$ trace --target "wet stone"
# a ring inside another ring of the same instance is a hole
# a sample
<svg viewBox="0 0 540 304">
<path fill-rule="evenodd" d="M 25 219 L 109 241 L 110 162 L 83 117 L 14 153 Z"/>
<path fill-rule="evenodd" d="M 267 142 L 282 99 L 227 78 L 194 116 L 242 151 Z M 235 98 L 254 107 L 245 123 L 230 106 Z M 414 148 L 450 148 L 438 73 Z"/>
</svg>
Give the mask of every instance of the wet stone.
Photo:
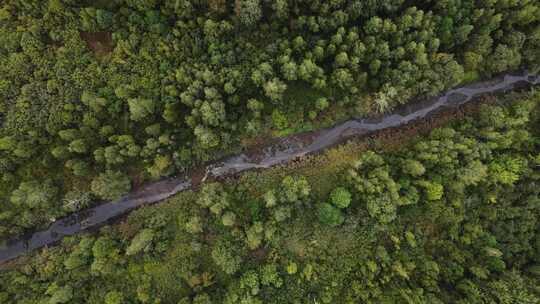
<svg viewBox="0 0 540 304">
<path fill-rule="evenodd" d="M 468 99 L 468 96 L 461 93 L 451 93 L 447 98 L 447 104 L 450 105 L 458 105 L 464 102 Z"/>
<path fill-rule="evenodd" d="M 464 86 L 464 88 L 469 89 L 482 89 L 497 85 L 498 84 L 505 82 L 505 81 L 504 77 L 498 77 L 491 80 L 486 81 L 472 84 Z"/>
<path fill-rule="evenodd" d="M 375 125 L 379 124 L 383 121 L 383 117 L 370 117 L 372 118 L 367 118 L 362 121 L 362 123 L 369 125 Z"/>
<path fill-rule="evenodd" d="M 516 82 L 513 86 L 514 89 L 519 89 L 517 90 L 525 89 L 529 88 L 531 85 L 532 84 L 528 81 L 523 80 L 521 81 Z"/>
</svg>

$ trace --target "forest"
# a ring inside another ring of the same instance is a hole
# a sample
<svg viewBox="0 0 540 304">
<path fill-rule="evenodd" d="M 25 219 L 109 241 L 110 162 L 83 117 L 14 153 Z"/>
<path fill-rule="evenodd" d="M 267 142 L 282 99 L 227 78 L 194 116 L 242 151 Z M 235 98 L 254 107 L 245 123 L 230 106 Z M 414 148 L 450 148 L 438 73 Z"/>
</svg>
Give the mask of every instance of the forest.
<svg viewBox="0 0 540 304">
<path fill-rule="evenodd" d="M 324 128 L 351 118 L 375 118 L 459 86 L 522 70 L 540 74 L 540 1 L 534 0 L 0 0 L 0 250 L 11 241 L 45 228 L 58 219 L 108 201 L 114 201 L 152 181 L 185 175 L 226 156 L 263 147 L 277 138 Z M 540 93 L 536 87 L 480 97 L 468 111 L 461 107 L 448 116 L 438 113 L 430 120 L 412 122 L 424 126 L 421 131 L 411 127 L 389 130 L 379 137 L 354 138 L 329 150 L 268 169 L 251 171 L 226 178 L 207 180 L 156 205 L 142 207 L 122 217 L 0 265 L 0 304 L 145 304 L 304 304 L 396 304 L 540 304 Z"/>
<path fill-rule="evenodd" d="M 380 143 L 361 147 L 353 141 L 297 163 L 261 171 L 253 171 L 221 183 L 207 182 L 196 192 L 182 192 L 164 203 L 139 209 L 117 224 L 103 227 L 100 231 L 67 238 L 60 245 L 44 249 L 4 267 L 0 274 L 0 302 L 21 304 L 96 303 L 114 304 L 135 303 L 207 304 L 318 303 L 383 303 L 534 304 L 540 302 L 540 148 L 540 92 L 533 91 L 494 98 L 463 118 L 456 118 L 426 134 L 406 139 L 396 138 L 399 144 Z"/>
<path fill-rule="evenodd" d="M 95 0 L 5 0 L 0 3 L 0 242 L 46 227 L 54 220 L 105 200 L 114 200 L 145 182 L 185 172 L 194 166 L 282 135 L 324 127 L 352 116 L 361 117 L 386 112 L 412 100 L 435 95 L 450 87 L 521 68 L 537 71 L 540 66 L 540 2 L 533 0 L 386 0 Z"/>
</svg>

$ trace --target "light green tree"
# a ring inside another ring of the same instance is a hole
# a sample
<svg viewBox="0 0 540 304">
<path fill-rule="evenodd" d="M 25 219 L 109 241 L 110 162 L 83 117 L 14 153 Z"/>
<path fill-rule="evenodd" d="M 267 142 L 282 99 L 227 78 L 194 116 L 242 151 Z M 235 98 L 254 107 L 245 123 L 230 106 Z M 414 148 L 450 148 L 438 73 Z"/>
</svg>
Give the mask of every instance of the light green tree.
<svg viewBox="0 0 540 304">
<path fill-rule="evenodd" d="M 351 193 L 346 189 L 342 187 L 338 187 L 333 190 L 330 195 L 330 199 L 332 204 L 340 209 L 347 208 L 351 202 Z"/>
<path fill-rule="evenodd" d="M 127 193 L 131 188 L 131 183 L 128 176 L 119 171 L 106 170 L 108 171 L 101 173 L 91 181 L 91 189 L 94 194 L 103 199 L 114 200 L 119 199 L 123 195 Z"/>
<path fill-rule="evenodd" d="M 126 254 L 129 255 L 135 255 L 146 249 L 151 243 L 154 238 L 155 232 L 151 229 L 143 229 L 133 238 L 130 244 L 126 250 Z"/>
<path fill-rule="evenodd" d="M 131 119 L 135 121 L 140 121 L 154 113 L 155 109 L 155 105 L 153 100 L 149 99 L 137 98 L 133 98 L 128 100 L 130 115 Z"/>
</svg>

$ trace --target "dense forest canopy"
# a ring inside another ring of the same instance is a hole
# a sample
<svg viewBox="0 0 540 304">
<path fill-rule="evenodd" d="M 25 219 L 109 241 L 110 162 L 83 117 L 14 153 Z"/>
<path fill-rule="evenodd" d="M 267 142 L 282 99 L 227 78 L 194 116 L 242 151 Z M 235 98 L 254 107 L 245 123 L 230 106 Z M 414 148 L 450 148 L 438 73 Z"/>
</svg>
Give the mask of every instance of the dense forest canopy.
<svg viewBox="0 0 540 304">
<path fill-rule="evenodd" d="M 522 67 L 534 69 L 540 65 L 540 4 L 533 0 L 362 1 L 358 0 L 125 0 L 103 1 L 53 0 L 4 0 L 0 5 L 0 239 L 6 239 L 48 224 L 54 219 L 87 206 L 100 199 L 113 200 L 130 190 L 134 183 L 170 175 L 245 144 L 242 139 L 288 133 L 304 128 L 314 128 L 348 116 L 387 111 L 415 96 L 430 96 L 459 83 Z"/>
<path fill-rule="evenodd" d="M 0 272 L 0 302 L 21 304 L 94 303 L 163 303 L 182 304 L 383 303 L 532 304 L 540 302 L 540 170 L 540 93 L 511 96 L 513 104 L 501 99 L 483 106 L 478 114 L 434 130 L 429 135 L 411 140 L 393 151 L 360 151 L 352 144 L 337 148 L 300 164 L 249 173 L 226 183 L 206 183 L 199 192 L 184 192 L 165 203 L 137 210 L 120 224 L 103 228 L 100 232 L 68 238 L 59 246 L 43 250 Z"/>
</svg>

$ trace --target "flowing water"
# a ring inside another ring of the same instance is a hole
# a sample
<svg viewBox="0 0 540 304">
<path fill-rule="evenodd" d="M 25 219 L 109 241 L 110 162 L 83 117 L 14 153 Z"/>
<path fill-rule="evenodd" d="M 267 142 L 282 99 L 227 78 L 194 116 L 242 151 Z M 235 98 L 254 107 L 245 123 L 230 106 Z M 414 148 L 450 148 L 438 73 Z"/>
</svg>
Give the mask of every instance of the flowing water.
<svg viewBox="0 0 540 304">
<path fill-rule="evenodd" d="M 395 112 L 378 118 L 356 119 L 349 120 L 330 128 L 311 133 L 311 139 L 306 142 L 305 138 L 294 136 L 283 138 L 276 144 L 265 148 L 262 152 L 251 155 L 243 154 L 236 155 L 210 165 L 206 169 L 206 177 L 222 177 L 248 170 L 258 168 L 268 168 L 330 147 L 349 137 L 367 134 L 374 131 L 404 125 L 414 120 L 427 117 L 439 110 L 447 107 L 454 108 L 470 101 L 474 98 L 484 94 L 504 92 L 520 87 L 540 84 L 540 77 L 525 72 L 518 74 L 508 74 L 492 80 L 478 83 L 450 90 L 446 94 L 422 102 L 410 104 L 399 109 Z M 105 203 L 56 221 L 46 230 L 37 232 L 26 238 L 11 242 L 0 248 L 0 263 L 4 262 L 36 249 L 56 242 L 69 235 L 73 235 L 91 227 L 96 227 L 139 206 L 161 201 L 177 193 L 191 188 L 195 177 L 169 179 L 149 184 L 136 191 L 129 194 L 118 200 Z"/>
</svg>

